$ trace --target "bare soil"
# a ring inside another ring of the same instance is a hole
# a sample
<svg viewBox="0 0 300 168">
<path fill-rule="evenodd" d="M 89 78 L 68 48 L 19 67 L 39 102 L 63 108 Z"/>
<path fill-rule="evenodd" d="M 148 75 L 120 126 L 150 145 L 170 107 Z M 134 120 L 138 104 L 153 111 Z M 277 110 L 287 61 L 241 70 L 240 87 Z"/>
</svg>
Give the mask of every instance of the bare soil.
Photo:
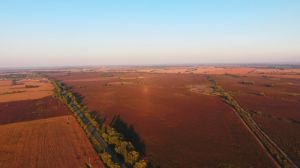
<svg viewBox="0 0 300 168">
<path fill-rule="evenodd" d="M 103 167 L 103 166 L 85 134 L 67 107 L 62 104 L 55 98 L 51 96 L 52 92 L 52 86 L 48 81 L 30 80 L 23 80 L 19 81 L 21 84 L 10 86 L 11 81 L 1 81 L 0 82 L 0 91 L 3 92 L 3 88 L 10 90 L 24 89 L 26 92 L 11 94 L 13 98 L 3 97 L 7 95 L 0 96 L 0 110 L 0 168 L 25 168 L 40 167 L 47 168 L 60 167 L 67 168 L 84 167 L 86 162 L 90 162 L 95 167 Z M 26 88 L 25 85 L 32 85 Z"/>
<path fill-rule="evenodd" d="M 73 116 L 63 116 L 59 117 L 44 119 L 16 123 L 8 124 L 0 126 L 0 168 L 17 168 L 21 167 L 25 168 L 40 167 L 46 168 L 61 167 L 67 168 L 84 167 L 86 162 L 91 162 L 96 167 L 101 167 L 101 163 L 98 158 L 84 133 Z"/>
<path fill-rule="evenodd" d="M 300 109 L 300 82 L 299 78 L 274 77 L 266 77 L 264 73 L 259 76 L 246 76 L 242 77 L 222 76 L 217 76 L 215 77 L 220 84 L 234 96 L 241 106 L 251 114 L 253 118 L 264 131 L 283 149 L 296 164 L 300 165 Z M 238 82 L 244 80 L 253 81 L 254 85 L 243 85 Z"/>
<path fill-rule="evenodd" d="M 130 72 L 125 73 L 117 72 L 110 73 L 117 78 L 109 77 L 105 77 L 102 72 L 74 72 L 67 76 L 60 73 L 52 73 L 51 75 L 73 87 L 74 91 L 79 93 L 84 97 L 83 102 L 91 111 L 95 110 L 108 120 L 105 122 L 109 122 L 114 115 L 119 114 L 128 124 L 132 125 L 139 134 L 145 141 L 146 147 L 146 156 L 150 160 L 164 168 L 185 167 L 220 167 L 225 166 L 248 167 L 274 167 L 269 158 L 255 139 L 243 124 L 232 109 L 217 97 L 210 94 L 203 94 L 210 92 L 210 84 L 207 80 L 205 75 L 194 74 L 154 73 Z M 108 85 L 108 83 L 115 82 L 120 82 L 125 79 L 132 83 L 129 85 Z M 98 81 L 88 79 L 93 79 L 96 77 L 102 78 Z"/>
<path fill-rule="evenodd" d="M 52 95 L 53 91 L 53 87 L 49 81 L 44 79 L 36 80 L 38 79 L 26 79 L 18 81 L 16 85 L 12 85 L 12 84 L 11 80 L 0 80 L 0 104 L 1 102 L 5 102 L 18 101 L 31 99 L 30 100 L 38 99 Z M 35 86 L 33 87 L 29 87 L 27 86 Z"/>
</svg>

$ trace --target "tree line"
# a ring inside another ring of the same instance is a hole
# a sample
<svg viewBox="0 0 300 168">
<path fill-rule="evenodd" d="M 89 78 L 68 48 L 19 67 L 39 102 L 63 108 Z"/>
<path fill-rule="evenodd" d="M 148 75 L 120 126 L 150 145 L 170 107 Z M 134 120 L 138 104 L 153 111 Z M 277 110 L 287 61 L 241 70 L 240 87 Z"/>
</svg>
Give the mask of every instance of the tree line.
<svg viewBox="0 0 300 168">
<path fill-rule="evenodd" d="M 145 168 L 150 167 L 146 160 L 143 157 L 143 153 L 138 152 L 138 151 L 131 141 L 118 131 L 110 125 L 104 124 L 104 119 L 96 113 L 91 113 L 87 111 L 87 107 L 81 104 L 82 97 L 78 94 L 74 94 L 69 87 L 64 84 L 63 83 L 53 79 L 50 79 L 55 87 L 55 96 L 69 107 L 74 113 L 79 124 L 84 130 L 88 136 L 94 148 L 102 161 L 107 167 L 112 168 L 126 167 L 131 168 Z"/>
<path fill-rule="evenodd" d="M 207 79 L 211 82 L 212 86 L 212 88 L 214 91 L 216 95 L 220 96 L 221 99 L 235 110 L 235 111 L 244 122 L 251 131 L 262 144 L 270 155 L 271 155 L 276 162 L 282 167 L 286 167 L 290 168 L 297 167 L 295 164 L 281 148 L 262 130 L 256 123 L 249 113 L 241 107 L 237 101 L 236 101 L 232 95 L 225 91 L 221 85 L 217 83 L 215 79 L 208 75 Z"/>
</svg>

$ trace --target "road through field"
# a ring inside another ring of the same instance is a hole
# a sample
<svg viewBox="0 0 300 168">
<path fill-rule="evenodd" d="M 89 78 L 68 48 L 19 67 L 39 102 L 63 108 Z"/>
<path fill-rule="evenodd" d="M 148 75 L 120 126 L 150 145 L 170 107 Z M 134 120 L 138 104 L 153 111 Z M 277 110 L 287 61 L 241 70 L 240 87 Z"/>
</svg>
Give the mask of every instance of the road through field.
<svg viewBox="0 0 300 168">
<path fill-rule="evenodd" d="M 100 168 L 104 167 L 96 152 L 94 150 L 88 139 L 72 114 L 67 107 L 52 96 L 53 88 L 50 82 L 43 79 L 43 83 L 39 82 L 34 83 L 41 85 L 47 85 L 47 97 L 36 97 L 34 96 L 44 94 L 43 86 L 32 88 L 36 90 L 27 89 L 26 92 L 16 93 L 23 99 L 14 99 L 11 101 L 0 101 L 0 168 L 40 168 L 38 167 L 46 168 L 60 167 L 67 168 L 83 167 L 88 163 L 96 168 Z M 8 84 L 0 85 L 0 89 L 12 87 Z M 25 84 L 16 86 L 26 89 Z M 23 81 L 29 83 L 30 79 L 24 79 Z M 9 100 L 2 96 L 0 100 Z M 16 94 L 11 94 L 12 98 Z"/>
<path fill-rule="evenodd" d="M 97 142 L 101 145 L 105 152 L 106 152 L 112 157 L 112 161 L 115 163 L 119 163 L 117 164 L 121 166 L 121 168 L 125 167 L 124 165 L 112 150 L 104 140 L 100 134 L 97 130 L 92 124 L 88 118 L 83 114 L 80 108 L 76 106 L 73 102 L 70 102 L 69 105 L 70 108 L 74 113 L 77 118 L 83 122 L 87 129 L 86 130 L 88 136 L 94 137 Z M 62 96 L 66 99 L 68 99 L 67 91 L 62 88 L 60 88 L 61 90 L 61 96 Z"/>
<path fill-rule="evenodd" d="M 192 74 L 164 74 L 132 73 L 115 73 L 111 75 L 121 78 L 102 77 L 106 74 L 100 73 L 73 73 L 68 76 L 64 76 L 60 77 L 52 74 L 53 77 L 64 82 L 67 86 L 71 87 L 73 92 L 80 94 L 83 97 L 82 102 L 88 108 L 87 111 L 94 111 L 101 116 L 109 123 L 114 116 L 119 114 L 126 123 L 133 126 L 135 130 L 144 141 L 146 148 L 146 157 L 156 165 L 167 168 L 194 167 L 217 167 L 228 165 L 239 167 L 275 167 L 258 143 L 229 106 L 225 104 L 216 96 L 210 95 L 206 92 L 201 91 L 203 85 L 210 90 L 210 85 L 205 76 Z M 84 79 L 84 82 L 66 82 L 70 79 Z M 100 81 L 88 81 L 96 77 L 101 77 L 106 80 Z M 132 83 L 119 84 L 125 80 Z M 196 87 L 196 91 L 192 89 Z"/>
</svg>

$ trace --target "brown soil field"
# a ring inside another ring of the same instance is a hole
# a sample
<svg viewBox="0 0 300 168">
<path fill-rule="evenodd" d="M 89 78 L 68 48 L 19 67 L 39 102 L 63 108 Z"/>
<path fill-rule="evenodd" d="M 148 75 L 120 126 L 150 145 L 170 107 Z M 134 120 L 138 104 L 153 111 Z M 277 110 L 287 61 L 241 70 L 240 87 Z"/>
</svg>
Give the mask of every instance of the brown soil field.
<svg viewBox="0 0 300 168">
<path fill-rule="evenodd" d="M 34 120 L 60 116 L 71 115 L 71 114 L 66 107 L 51 96 L 49 96 L 44 98 L 35 100 L 28 100 L 9 102 L 4 103 L 0 103 L 0 124 L 6 124 Z"/>
<path fill-rule="evenodd" d="M 24 84 L 13 86 L 13 91 L 17 87 L 24 88 L 24 85 L 40 85 L 40 87 L 30 88 L 25 88 L 28 91 L 15 94 L 26 94 L 17 97 L 22 97 L 22 100 L 16 99 L 12 99 L 9 103 L 7 98 L 4 102 L 0 102 L 0 168 L 24 168 L 41 167 L 45 168 L 62 167 L 67 168 L 84 167 L 89 160 L 94 167 L 103 167 L 101 162 L 85 134 L 67 107 L 51 96 L 52 92 L 52 88 L 51 83 L 32 80 L 20 80 Z M 9 89 L 10 82 L 6 81 L 0 81 L 0 87 L 6 87 Z M 43 85 L 40 83 L 46 83 Z"/>
<path fill-rule="evenodd" d="M 61 73 L 49 73 L 49 75 L 61 80 L 70 86 L 72 86 L 74 91 L 80 93 L 83 97 L 83 102 L 91 111 L 95 110 L 109 121 L 114 115 L 119 114 L 127 123 L 132 125 L 146 143 L 146 157 L 163 168 L 190 167 L 224 167 L 228 166 L 245 167 L 274 167 L 273 163 L 263 149 L 243 124 L 233 110 L 216 96 L 210 94 L 210 84 L 204 75 L 195 74 L 149 73 L 87 72 L 76 72 L 67 74 Z M 109 85 L 113 82 L 118 82 L 119 84 Z M 130 84 L 122 84 L 122 82 L 130 82 Z M 100 80 L 91 80 L 96 78 Z"/>
<path fill-rule="evenodd" d="M 56 167 L 67 168 L 84 167 L 86 162 L 90 160 L 93 166 L 98 167 L 102 167 L 93 149 L 84 133 L 73 116 L 63 116 L 59 117 L 55 117 L 46 119 L 35 120 L 18 123 L 7 124 L 0 126 L 0 145 L 1 143 L 0 152 L 0 168 L 17 168 L 21 167 L 28 168 L 36 167 L 51 168 Z"/>
<path fill-rule="evenodd" d="M 288 155 L 299 167 L 300 163 L 300 132 L 299 134 L 300 126 L 300 78 L 291 78 L 267 77 L 263 74 L 260 76 L 214 76 L 217 80 L 226 90 L 231 92 L 231 93 L 244 109 L 248 111 L 259 125 Z M 248 81 L 243 84 L 243 81 Z"/>
<path fill-rule="evenodd" d="M 16 85 L 12 85 L 12 84 L 11 80 L 0 80 L 0 102 L 7 102 L 25 100 L 32 99 L 30 100 L 38 99 L 51 95 L 52 95 L 53 86 L 51 84 L 48 80 L 44 79 L 36 80 L 38 79 L 22 79 L 24 80 L 19 80 Z M 29 88 L 31 87 L 29 86 L 35 86 L 33 87 Z"/>
</svg>

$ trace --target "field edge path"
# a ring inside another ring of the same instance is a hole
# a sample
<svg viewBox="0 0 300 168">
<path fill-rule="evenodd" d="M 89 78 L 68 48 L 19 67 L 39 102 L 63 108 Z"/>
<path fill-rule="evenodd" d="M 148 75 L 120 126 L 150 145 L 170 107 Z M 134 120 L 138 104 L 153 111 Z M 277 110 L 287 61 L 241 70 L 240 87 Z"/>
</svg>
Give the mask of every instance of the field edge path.
<svg viewBox="0 0 300 168">
<path fill-rule="evenodd" d="M 298 168 L 298 167 L 288 156 L 267 134 L 259 127 L 248 112 L 242 108 L 234 98 L 228 93 L 210 76 L 208 76 L 208 80 L 211 82 L 215 95 L 219 96 L 225 103 L 232 107 L 235 112 L 246 127 L 258 142 L 263 148 L 268 155 L 274 162 L 277 167 L 288 168 Z"/>
</svg>

